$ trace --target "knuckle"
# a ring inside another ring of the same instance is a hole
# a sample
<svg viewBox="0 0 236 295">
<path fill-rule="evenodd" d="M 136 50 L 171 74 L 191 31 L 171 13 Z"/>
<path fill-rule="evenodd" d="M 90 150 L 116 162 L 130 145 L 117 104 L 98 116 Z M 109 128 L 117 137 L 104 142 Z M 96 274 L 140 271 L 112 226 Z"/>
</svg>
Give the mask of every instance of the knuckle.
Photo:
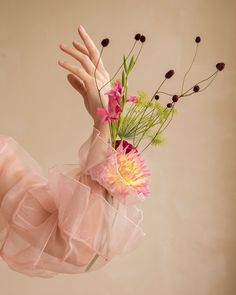
<svg viewBox="0 0 236 295">
<path fill-rule="evenodd" d="M 81 73 L 80 69 L 77 67 L 75 69 L 75 74 L 80 75 Z"/>
<path fill-rule="evenodd" d="M 89 61 L 89 57 L 87 55 L 83 54 L 82 55 L 81 59 L 85 62 L 88 62 Z"/>
<path fill-rule="evenodd" d="M 99 56 L 99 52 L 96 46 L 92 46 L 91 49 L 91 53 L 96 56 L 98 57 Z"/>
</svg>

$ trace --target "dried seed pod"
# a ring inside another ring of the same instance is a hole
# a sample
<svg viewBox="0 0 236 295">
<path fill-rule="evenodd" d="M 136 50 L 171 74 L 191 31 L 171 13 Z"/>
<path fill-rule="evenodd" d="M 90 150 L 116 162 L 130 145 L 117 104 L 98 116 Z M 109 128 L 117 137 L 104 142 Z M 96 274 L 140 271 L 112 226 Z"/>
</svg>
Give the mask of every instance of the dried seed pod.
<svg viewBox="0 0 236 295">
<path fill-rule="evenodd" d="M 200 88 L 199 85 L 195 85 L 193 88 L 194 93 L 195 92 L 199 92 Z"/>
<path fill-rule="evenodd" d="M 222 71 L 225 67 L 225 63 L 221 62 L 219 63 L 217 63 L 216 66 L 217 70 Z"/>
<path fill-rule="evenodd" d="M 200 43 L 201 41 L 200 35 L 199 37 L 198 35 L 195 39 L 196 44 L 197 43 Z"/>
<path fill-rule="evenodd" d="M 139 33 L 137 33 L 134 38 L 136 41 L 139 41 L 141 36 L 141 34 Z"/>
<path fill-rule="evenodd" d="M 173 95 L 172 100 L 173 102 L 177 102 L 179 98 L 178 95 Z"/>
<path fill-rule="evenodd" d="M 175 74 L 174 70 L 169 70 L 165 75 L 166 80 L 167 79 L 169 79 Z"/>
<path fill-rule="evenodd" d="M 146 37 L 143 35 L 140 36 L 140 40 L 143 44 L 146 40 Z"/>
<path fill-rule="evenodd" d="M 101 45 L 104 47 L 107 47 L 109 43 L 110 40 L 107 38 L 106 38 L 101 41 Z"/>
</svg>

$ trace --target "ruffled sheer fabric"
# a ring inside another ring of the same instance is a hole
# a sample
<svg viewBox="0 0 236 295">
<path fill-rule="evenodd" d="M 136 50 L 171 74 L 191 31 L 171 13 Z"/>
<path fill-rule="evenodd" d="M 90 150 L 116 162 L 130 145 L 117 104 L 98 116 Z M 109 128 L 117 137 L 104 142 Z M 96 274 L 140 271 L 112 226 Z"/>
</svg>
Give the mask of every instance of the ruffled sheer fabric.
<svg viewBox="0 0 236 295">
<path fill-rule="evenodd" d="M 48 177 L 44 175 L 43 170 L 24 148 L 12 138 L 4 135 L 0 135 L 0 255 L 10 268 L 29 276 L 52 277 L 60 273 L 69 273 L 73 274 L 96 270 L 106 264 L 115 256 L 128 253 L 136 248 L 140 243 L 145 235 L 142 228 L 143 213 L 135 204 L 144 199 L 133 192 L 126 197 L 126 201 L 117 195 L 113 196 L 113 191 L 104 186 L 97 175 L 99 165 L 110 165 L 108 159 L 115 156 L 115 150 L 103 140 L 98 130 L 93 127 L 92 134 L 79 150 L 79 164 L 53 166 L 48 169 Z M 99 152 L 95 151 L 99 145 Z"/>
</svg>

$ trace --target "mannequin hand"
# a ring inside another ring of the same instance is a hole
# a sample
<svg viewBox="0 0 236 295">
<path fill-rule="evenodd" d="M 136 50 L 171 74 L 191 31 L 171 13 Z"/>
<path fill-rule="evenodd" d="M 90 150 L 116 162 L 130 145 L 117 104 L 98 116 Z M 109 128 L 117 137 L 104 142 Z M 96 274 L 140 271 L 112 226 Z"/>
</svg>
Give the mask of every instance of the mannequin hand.
<svg viewBox="0 0 236 295">
<path fill-rule="evenodd" d="M 99 51 L 90 37 L 83 27 L 80 25 L 78 31 L 80 36 L 83 41 L 84 45 L 76 41 L 73 41 L 73 47 L 66 46 L 65 44 L 60 44 L 60 49 L 77 60 L 81 65 L 73 65 L 65 61 L 58 61 L 59 65 L 70 72 L 67 77 L 70 83 L 83 97 L 85 106 L 88 112 L 92 117 L 94 121 L 94 126 L 98 128 L 103 123 L 100 123 L 101 119 L 100 115 L 98 115 L 96 111 L 97 107 L 102 107 L 100 100 L 99 95 L 96 84 L 94 74 L 97 63 L 99 59 Z M 102 60 L 100 58 L 99 64 L 96 71 L 96 76 L 98 87 L 99 89 L 111 79 L 103 64 Z M 101 99 L 104 107 L 107 108 L 108 102 L 108 98 L 104 93 L 110 90 L 111 86 L 110 81 L 101 91 Z M 105 126 L 101 128 L 106 128 Z M 107 125 L 106 123 L 103 125 Z"/>
</svg>

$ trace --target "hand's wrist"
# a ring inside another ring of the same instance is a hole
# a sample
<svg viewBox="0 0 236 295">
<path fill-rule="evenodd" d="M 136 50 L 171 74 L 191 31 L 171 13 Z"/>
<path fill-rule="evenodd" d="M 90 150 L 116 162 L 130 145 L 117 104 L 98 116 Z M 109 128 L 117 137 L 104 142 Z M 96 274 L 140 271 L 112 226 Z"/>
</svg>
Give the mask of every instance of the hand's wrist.
<svg viewBox="0 0 236 295">
<path fill-rule="evenodd" d="M 108 140 L 110 138 L 110 134 L 109 123 L 107 122 L 102 123 L 100 122 L 94 122 L 93 126 L 100 132 L 100 136 L 106 140 Z"/>
</svg>

